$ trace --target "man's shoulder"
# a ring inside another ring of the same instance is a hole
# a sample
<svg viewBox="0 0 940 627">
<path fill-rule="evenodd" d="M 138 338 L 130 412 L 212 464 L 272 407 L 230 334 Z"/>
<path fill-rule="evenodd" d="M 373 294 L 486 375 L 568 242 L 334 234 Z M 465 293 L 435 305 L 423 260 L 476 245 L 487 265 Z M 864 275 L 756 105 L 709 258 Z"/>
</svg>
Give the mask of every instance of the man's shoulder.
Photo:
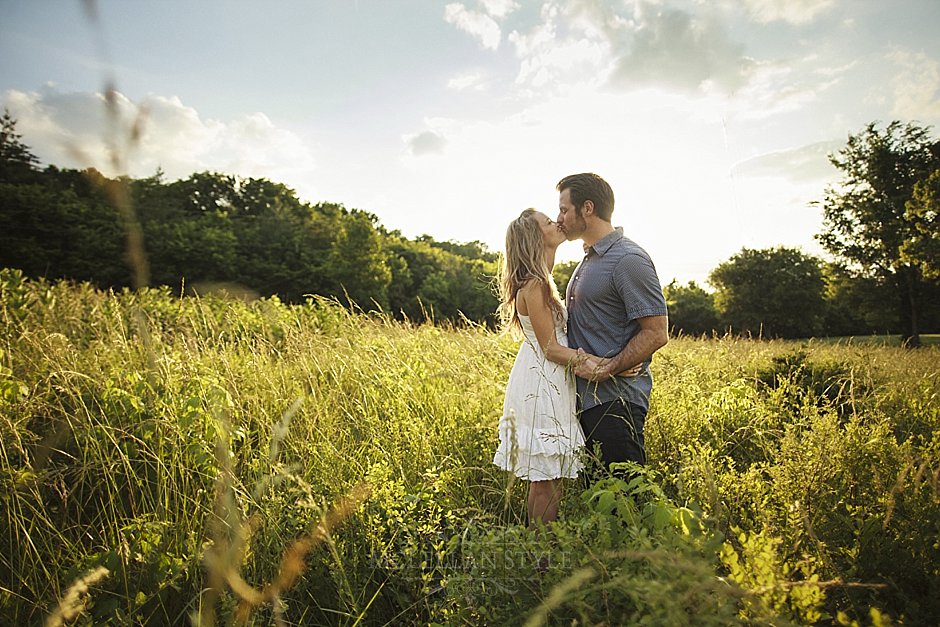
<svg viewBox="0 0 940 627">
<path fill-rule="evenodd" d="M 624 235 L 614 241 L 608 250 L 607 254 L 612 254 L 619 259 L 629 255 L 636 255 L 648 260 L 650 260 L 650 256 L 645 249 L 634 241 Z"/>
</svg>

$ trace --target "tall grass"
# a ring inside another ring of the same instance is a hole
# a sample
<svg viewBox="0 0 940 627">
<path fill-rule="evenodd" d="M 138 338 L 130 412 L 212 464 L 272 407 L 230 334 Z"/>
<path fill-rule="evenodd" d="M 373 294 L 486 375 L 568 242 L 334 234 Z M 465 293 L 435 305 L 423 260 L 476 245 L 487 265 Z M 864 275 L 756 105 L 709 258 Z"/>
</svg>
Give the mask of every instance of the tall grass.
<svg viewBox="0 0 940 627">
<path fill-rule="evenodd" d="M 288 307 L 273 299 L 247 303 L 219 298 L 181 298 L 162 288 L 109 294 L 80 284 L 28 282 L 14 271 L 0 273 L 0 479 L 4 504 L 0 535 L 0 622 L 21 625 L 64 616 L 100 623 L 462 624 L 549 621 L 699 623 L 873 620 L 872 607 L 910 624 L 927 623 L 940 609 L 940 519 L 937 350 L 734 340 L 674 340 L 653 363 L 656 385 L 647 430 L 650 470 L 629 484 L 611 478 L 593 487 L 569 483 L 560 523 L 540 534 L 524 528 L 524 488 L 491 465 L 503 389 L 516 348 L 513 341 L 480 328 L 401 324 L 383 316 L 352 313 L 326 300 Z"/>
<path fill-rule="evenodd" d="M 328 302 L 288 308 L 273 300 L 247 304 L 218 300 L 177 299 L 162 289 L 108 295 L 85 286 L 28 284 L 12 273 L 3 274 L 4 407 L 0 421 L 8 546 L 3 554 L 4 607 L 14 619 L 36 620 L 74 579 L 94 565 L 105 565 L 114 573 L 107 589 L 93 601 L 95 612 L 129 618 L 158 616 L 171 624 L 197 609 L 204 551 L 215 512 L 217 483 L 225 461 L 214 452 L 220 439 L 230 460 L 235 505 L 253 528 L 244 564 L 246 581 L 272 581 L 284 547 L 314 524 L 327 505 L 364 481 L 374 485 L 377 498 L 352 526 L 378 545 L 339 546 L 364 563 L 387 542 L 402 538 L 397 527 L 416 524 L 405 516 L 411 509 L 426 518 L 466 511 L 513 520 L 519 512 L 501 510 L 503 481 L 488 460 L 510 345 L 483 330 L 402 326 L 385 318 L 354 315 Z M 370 582 L 342 580 L 360 578 L 362 563 L 344 576 L 331 556 L 322 556 L 321 586 L 304 604 L 352 613 L 369 600 L 358 598 Z M 435 502 L 404 505 L 436 475 Z M 135 311 L 146 313 L 150 350 L 140 339 Z M 393 522 L 381 507 L 401 509 Z"/>
</svg>

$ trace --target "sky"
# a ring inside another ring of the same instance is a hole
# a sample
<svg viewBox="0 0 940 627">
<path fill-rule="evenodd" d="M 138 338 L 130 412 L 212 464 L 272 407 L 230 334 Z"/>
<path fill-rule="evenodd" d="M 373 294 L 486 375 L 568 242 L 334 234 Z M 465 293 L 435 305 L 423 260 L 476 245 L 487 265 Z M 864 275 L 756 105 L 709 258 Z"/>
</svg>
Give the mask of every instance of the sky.
<svg viewBox="0 0 940 627">
<path fill-rule="evenodd" d="M 375 214 L 385 227 L 412 238 L 426 233 L 439 240 L 481 241 L 494 251 L 502 250 L 507 224 L 528 206 L 557 215 L 557 180 L 574 172 L 597 172 L 612 185 L 617 200 L 612 222 L 651 254 L 662 282 L 706 282 L 709 272 L 743 248 L 796 247 L 809 254 L 825 255 L 813 236 L 822 230 L 821 199 L 842 178 L 826 157 L 872 121 L 884 125 L 895 119 L 938 129 L 940 115 L 940 0 L 472 0 L 457 2 L 426 0 L 99 0 L 0 0 L 0 102 L 17 120 L 17 129 L 42 163 L 146 178 L 162 168 L 167 181 L 206 171 L 265 178 L 291 186 L 302 200 L 335 202 Z M 580 259 L 582 248 L 574 241 L 559 248 L 558 261 Z M 105 90 L 114 86 L 117 121 L 106 114 Z M 127 141 L 136 123 L 137 142 Z"/>
</svg>

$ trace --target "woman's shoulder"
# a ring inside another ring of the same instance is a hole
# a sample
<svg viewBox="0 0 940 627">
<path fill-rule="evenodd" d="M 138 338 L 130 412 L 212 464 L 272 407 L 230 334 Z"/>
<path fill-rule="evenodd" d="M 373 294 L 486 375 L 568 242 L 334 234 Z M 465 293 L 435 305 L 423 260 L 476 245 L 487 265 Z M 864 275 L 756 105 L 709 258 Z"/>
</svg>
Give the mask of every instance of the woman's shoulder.
<svg viewBox="0 0 940 627">
<path fill-rule="evenodd" d="M 544 282 L 537 277 L 529 277 L 523 281 L 517 292 L 527 295 L 538 292 L 540 293 L 543 288 Z"/>
<path fill-rule="evenodd" d="M 532 307 L 540 307 L 544 305 L 544 294 L 542 281 L 537 278 L 531 277 L 524 282 L 520 287 L 517 293 L 517 301 L 522 301 L 524 308 L 528 310 Z"/>
</svg>

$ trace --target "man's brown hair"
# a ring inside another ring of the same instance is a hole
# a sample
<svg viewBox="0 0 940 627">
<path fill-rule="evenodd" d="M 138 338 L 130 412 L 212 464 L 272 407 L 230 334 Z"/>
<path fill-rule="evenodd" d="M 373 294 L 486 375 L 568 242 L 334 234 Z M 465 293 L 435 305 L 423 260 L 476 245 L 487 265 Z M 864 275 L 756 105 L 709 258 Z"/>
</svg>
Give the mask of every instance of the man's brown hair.
<svg viewBox="0 0 940 627">
<path fill-rule="evenodd" d="M 570 199 L 576 209 L 577 215 L 581 215 L 581 210 L 586 200 L 591 200 L 594 206 L 595 215 L 609 223 L 614 209 L 614 194 L 609 184 L 599 175 L 592 173 L 583 173 L 566 176 L 557 184 L 556 188 L 561 194 L 566 188 L 570 190 Z"/>
</svg>

